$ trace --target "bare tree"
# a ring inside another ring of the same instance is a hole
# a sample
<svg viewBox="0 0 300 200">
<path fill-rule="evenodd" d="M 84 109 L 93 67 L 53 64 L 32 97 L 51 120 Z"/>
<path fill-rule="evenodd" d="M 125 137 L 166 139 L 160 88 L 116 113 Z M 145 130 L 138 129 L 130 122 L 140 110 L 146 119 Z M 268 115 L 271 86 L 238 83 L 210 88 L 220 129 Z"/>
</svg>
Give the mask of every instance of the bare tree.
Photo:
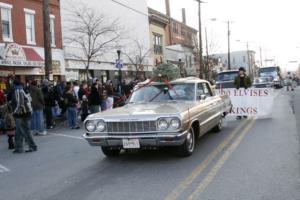
<svg viewBox="0 0 300 200">
<path fill-rule="evenodd" d="M 133 40 L 131 44 L 127 46 L 131 46 L 133 48 L 131 48 L 125 52 L 124 53 L 130 64 L 134 66 L 136 71 L 136 75 L 135 73 L 136 78 L 138 77 L 139 71 L 141 71 L 143 67 L 147 64 L 146 62 L 147 58 L 151 52 L 152 50 L 152 48 L 148 49 L 137 40 Z"/>
<path fill-rule="evenodd" d="M 95 10 L 93 8 L 89 8 L 85 6 L 74 6 L 68 10 L 68 22 L 66 23 L 68 27 L 66 27 L 67 35 L 64 39 L 70 45 L 77 49 L 69 55 L 81 61 L 82 61 L 85 67 L 86 77 L 88 81 L 89 75 L 89 70 L 91 62 L 99 62 L 101 56 L 105 53 L 116 47 L 119 40 L 121 36 L 121 29 L 118 24 L 118 20 L 114 20 L 112 21 L 104 15 L 100 14 Z"/>
<path fill-rule="evenodd" d="M 207 37 L 208 42 L 207 40 L 208 57 L 209 56 L 217 52 L 220 48 L 219 43 L 215 34 L 211 31 Z"/>
<path fill-rule="evenodd" d="M 211 74 L 210 72 L 211 70 L 209 65 L 211 61 L 211 55 L 219 50 L 219 48 L 220 48 L 217 40 L 213 33 L 211 33 L 208 37 L 207 34 L 206 32 L 205 37 L 206 35 L 205 39 L 206 46 L 205 44 L 206 49 L 205 64 L 203 69 L 199 69 L 203 72 L 200 74 L 204 74 L 204 78 L 209 79 L 211 78 Z M 199 52 L 199 48 L 198 43 L 197 36 L 196 36 L 191 39 L 193 39 L 194 49 L 195 52 Z M 200 55 L 196 54 L 198 58 L 199 61 L 199 56 Z"/>
</svg>

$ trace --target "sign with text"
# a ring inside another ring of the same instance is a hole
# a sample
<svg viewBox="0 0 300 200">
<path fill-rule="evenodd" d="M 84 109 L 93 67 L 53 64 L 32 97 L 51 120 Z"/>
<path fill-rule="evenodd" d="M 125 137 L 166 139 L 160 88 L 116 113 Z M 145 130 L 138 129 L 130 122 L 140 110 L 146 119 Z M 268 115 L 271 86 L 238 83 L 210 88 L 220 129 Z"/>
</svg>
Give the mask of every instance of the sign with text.
<svg viewBox="0 0 300 200">
<path fill-rule="evenodd" d="M 241 89 L 237 89 L 229 88 L 231 89 L 226 89 L 218 90 L 217 93 L 222 94 L 226 94 L 230 96 L 233 106 L 232 112 L 231 115 L 240 116 L 251 116 L 266 117 L 271 116 L 273 107 L 273 104 L 275 96 L 274 90 L 271 88 L 259 88 Z"/>
</svg>

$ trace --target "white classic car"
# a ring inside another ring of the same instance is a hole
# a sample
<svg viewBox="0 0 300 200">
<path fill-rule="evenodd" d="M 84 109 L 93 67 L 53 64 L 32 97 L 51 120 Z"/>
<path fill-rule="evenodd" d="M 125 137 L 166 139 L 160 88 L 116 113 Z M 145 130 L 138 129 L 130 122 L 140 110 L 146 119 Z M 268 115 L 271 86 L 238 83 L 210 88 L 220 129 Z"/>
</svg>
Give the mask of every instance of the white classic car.
<svg viewBox="0 0 300 200">
<path fill-rule="evenodd" d="M 86 132 L 83 136 L 92 146 L 101 146 L 103 153 L 107 156 L 117 156 L 122 149 L 139 149 L 156 148 L 164 146 L 177 146 L 178 153 L 183 156 L 188 156 L 193 153 L 195 145 L 195 139 L 200 137 L 211 130 L 218 132 L 222 130 L 222 118 L 231 111 L 232 105 L 230 99 L 227 95 L 219 96 L 214 94 L 208 81 L 192 77 L 175 80 L 169 83 L 161 82 L 156 82 L 145 84 L 141 84 L 136 87 L 125 106 L 111 110 L 94 114 L 88 116 L 84 123 Z"/>
</svg>

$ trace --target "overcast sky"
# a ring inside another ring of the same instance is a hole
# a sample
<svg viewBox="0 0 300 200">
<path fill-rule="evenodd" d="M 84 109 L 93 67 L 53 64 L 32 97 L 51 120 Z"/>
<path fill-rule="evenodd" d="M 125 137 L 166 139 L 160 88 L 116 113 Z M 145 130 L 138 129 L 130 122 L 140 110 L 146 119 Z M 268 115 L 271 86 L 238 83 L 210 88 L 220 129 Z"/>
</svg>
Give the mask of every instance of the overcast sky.
<svg viewBox="0 0 300 200">
<path fill-rule="evenodd" d="M 237 42 L 237 40 L 245 42 L 249 41 L 249 48 L 256 51 L 256 60 L 260 60 L 259 47 L 262 47 L 262 55 L 263 59 L 271 59 L 275 58 L 277 64 L 286 67 L 290 70 L 299 66 L 295 63 L 289 63 L 289 61 L 300 60 L 300 28 L 299 24 L 300 16 L 300 0 L 210 0 L 206 0 L 207 3 L 202 4 L 203 31 L 206 26 L 207 28 L 208 36 L 218 43 L 219 49 L 217 51 L 223 53 L 227 51 L 227 26 L 225 21 L 229 20 L 234 22 L 231 23 L 231 47 L 232 51 L 241 50 L 246 50 L 246 43 Z M 197 2 L 194 0 L 170 0 L 171 8 L 171 16 L 181 21 L 181 8 L 186 8 L 188 25 L 198 29 L 198 13 Z M 148 6 L 165 13 L 165 0 L 148 0 Z M 209 20 L 216 17 L 216 21 Z"/>
</svg>

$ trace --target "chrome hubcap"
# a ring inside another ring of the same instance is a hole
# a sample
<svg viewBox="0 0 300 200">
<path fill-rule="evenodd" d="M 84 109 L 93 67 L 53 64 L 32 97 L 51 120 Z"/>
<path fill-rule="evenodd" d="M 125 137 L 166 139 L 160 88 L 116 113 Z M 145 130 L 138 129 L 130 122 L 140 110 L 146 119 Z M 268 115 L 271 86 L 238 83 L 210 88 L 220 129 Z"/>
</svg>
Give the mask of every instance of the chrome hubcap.
<svg viewBox="0 0 300 200">
<path fill-rule="evenodd" d="M 192 151 L 194 147 L 194 142 L 192 133 L 189 132 L 187 136 L 187 140 L 188 146 L 189 151 Z"/>
<path fill-rule="evenodd" d="M 220 118 L 218 126 L 221 131 L 222 128 L 222 118 Z"/>
</svg>

